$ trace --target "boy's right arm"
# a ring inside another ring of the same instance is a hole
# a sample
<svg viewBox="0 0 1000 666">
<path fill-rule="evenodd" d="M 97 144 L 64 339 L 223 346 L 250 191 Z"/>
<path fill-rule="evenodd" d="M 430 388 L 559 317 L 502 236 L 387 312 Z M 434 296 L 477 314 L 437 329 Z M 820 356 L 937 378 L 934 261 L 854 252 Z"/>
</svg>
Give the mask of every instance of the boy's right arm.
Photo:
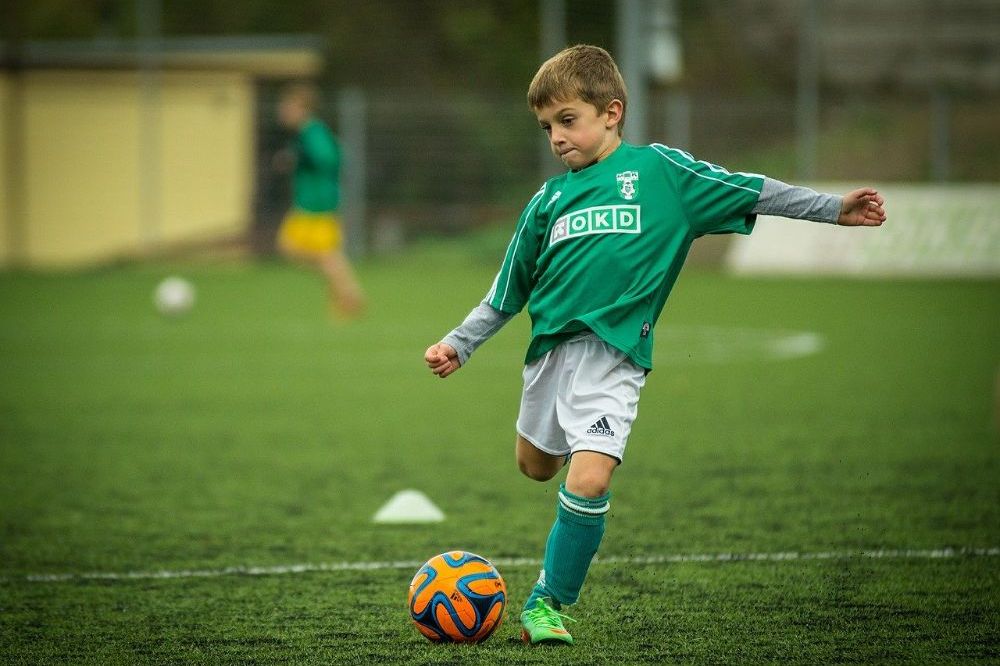
<svg viewBox="0 0 1000 666">
<path fill-rule="evenodd" d="M 493 293 L 492 289 L 487 296 L 465 319 L 459 326 L 445 336 L 442 341 L 428 348 L 425 354 L 425 361 L 434 374 L 444 379 L 464 365 L 475 350 L 505 325 L 515 315 L 502 312 L 492 307 L 488 301 Z"/>
<path fill-rule="evenodd" d="M 461 366 L 457 359 L 457 353 L 453 347 L 442 342 L 429 347 L 425 353 L 425 361 L 433 373 L 441 378 L 445 378 L 460 368 Z"/>
</svg>

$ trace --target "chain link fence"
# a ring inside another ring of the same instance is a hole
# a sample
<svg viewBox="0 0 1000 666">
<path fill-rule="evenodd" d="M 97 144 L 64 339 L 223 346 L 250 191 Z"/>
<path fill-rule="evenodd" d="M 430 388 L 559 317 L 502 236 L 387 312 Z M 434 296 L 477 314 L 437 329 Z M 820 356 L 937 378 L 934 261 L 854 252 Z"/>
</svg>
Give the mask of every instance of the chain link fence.
<svg viewBox="0 0 1000 666">
<path fill-rule="evenodd" d="M 889 0 L 871 8 L 878 21 L 862 18 L 868 5 L 862 0 L 770 0 L 698 0 L 677 4 L 684 31 L 684 76 L 670 85 L 650 85 L 647 115 L 649 137 L 735 170 L 759 172 L 788 181 L 873 183 L 902 182 L 1000 182 L 999 53 L 1000 5 L 990 0 Z M 559 166 L 554 157 L 543 157 L 544 138 L 525 103 L 525 89 L 510 90 L 488 80 L 463 89 L 442 91 L 424 86 L 385 88 L 376 83 L 362 87 L 363 130 L 355 162 L 343 165 L 364 184 L 345 198 L 362 197 L 365 205 L 354 208 L 356 228 L 363 230 L 364 246 L 378 251 L 419 236 L 465 231 L 492 223 L 512 224 L 522 205 Z M 277 89 L 264 87 L 259 98 L 258 224 L 273 226 L 288 202 L 287 184 L 268 170 L 269 155 L 287 140 L 273 121 Z M 584 3 L 565 16 L 567 41 L 597 41 L 613 48 L 615 7 Z M 815 55 L 815 88 L 812 92 L 814 132 L 803 134 L 802 61 L 810 51 Z M 321 115 L 342 135 L 344 91 L 328 83 Z M 815 10 L 809 23 L 806 7 Z"/>
</svg>

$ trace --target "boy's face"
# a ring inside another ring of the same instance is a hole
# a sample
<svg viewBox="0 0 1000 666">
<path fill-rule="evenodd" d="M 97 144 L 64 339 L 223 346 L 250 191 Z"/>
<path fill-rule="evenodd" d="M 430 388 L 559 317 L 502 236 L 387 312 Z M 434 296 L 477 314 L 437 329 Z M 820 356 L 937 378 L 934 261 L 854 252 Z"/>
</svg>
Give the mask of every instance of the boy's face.
<svg viewBox="0 0 1000 666">
<path fill-rule="evenodd" d="M 612 152 L 621 142 L 617 129 L 622 116 L 622 103 L 618 100 L 613 100 L 604 111 L 600 111 L 594 106 L 577 98 L 568 101 L 556 102 L 534 110 L 539 123 L 548 136 L 553 153 L 570 169 L 577 170 L 599 161 Z"/>
<path fill-rule="evenodd" d="M 289 129 L 297 129 L 309 118 L 309 110 L 297 96 L 286 96 L 280 100 L 278 108 L 278 117 L 280 124 Z"/>
</svg>

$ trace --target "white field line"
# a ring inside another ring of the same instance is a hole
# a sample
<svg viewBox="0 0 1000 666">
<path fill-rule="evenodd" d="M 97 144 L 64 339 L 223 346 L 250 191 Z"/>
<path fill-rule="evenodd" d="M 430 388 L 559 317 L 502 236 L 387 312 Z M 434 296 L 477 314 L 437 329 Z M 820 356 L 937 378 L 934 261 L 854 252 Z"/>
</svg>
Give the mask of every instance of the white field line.
<svg viewBox="0 0 1000 666">
<path fill-rule="evenodd" d="M 827 560 L 950 559 L 973 557 L 1000 557 L 1000 547 L 984 548 L 892 549 L 849 551 L 678 554 L 596 557 L 594 563 L 598 565 L 621 565 L 644 566 L 681 563 L 777 562 Z M 23 581 L 40 583 L 74 581 L 118 581 L 199 578 L 214 578 L 228 576 L 267 576 L 325 572 L 399 570 L 417 570 L 424 562 L 413 560 L 309 563 L 267 566 L 237 566 L 209 569 L 181 569 L 175 570 L 41 574 L 0 578 L 5 583 Z M 499 568 L 536 567 L 542 565 L 538 558 L 497 558 L 491 561 Z"/>
</svg>

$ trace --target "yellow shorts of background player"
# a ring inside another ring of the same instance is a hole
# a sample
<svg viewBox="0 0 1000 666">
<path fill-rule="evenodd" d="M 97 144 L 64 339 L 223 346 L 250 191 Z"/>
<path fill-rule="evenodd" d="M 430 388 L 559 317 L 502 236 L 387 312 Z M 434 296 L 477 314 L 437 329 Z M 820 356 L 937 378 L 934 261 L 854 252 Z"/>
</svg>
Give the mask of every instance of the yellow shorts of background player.
<svg viewBox="0 0 1000 666">
<path fill-rule="evenodd" d="M 341 248 L 343 240 L 339 217 L 332 213 L 318 213 L 292 209 L 285 217 L 278 232 L 278 244 L 283 251 L 298 255 L 323 255 Z"/>
</svg>

